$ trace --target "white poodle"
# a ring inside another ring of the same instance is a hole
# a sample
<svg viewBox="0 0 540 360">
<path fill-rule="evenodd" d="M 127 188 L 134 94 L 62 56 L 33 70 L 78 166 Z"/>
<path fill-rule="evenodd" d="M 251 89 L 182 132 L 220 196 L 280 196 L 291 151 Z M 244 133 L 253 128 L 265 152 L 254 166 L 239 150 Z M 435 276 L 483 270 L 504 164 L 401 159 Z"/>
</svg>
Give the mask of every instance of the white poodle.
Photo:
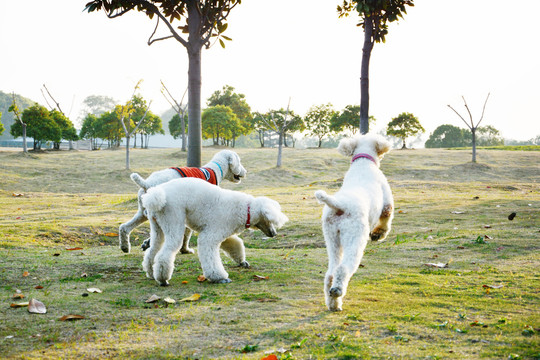
<svg viewBox="0 0 540 360">
<path fill-rule="evenodd" d="M 151 235 L 150 247 L 145 253 L 143 267 L 148 277 L 154 279 L 163 286 L 167 285 L 173 273 L 175 256 L 182 246 L 184 229 L 187 227 L 199 233 L 198 242 L 198 254 L 204 275 L 210 282 L 227 283 L 231 281 L 221 262 L 219 251 L 220 247 L 230 257 L 241 266 L 249 268 L 249 264 L 245 259 L 245 250 L 243 242 L 237 235 L 247 228 L 251 227 L 259 229 L 269 237 L 275 236 L 277 231 L 288 219 L 281 211 L 279 203 L 266 197 L 254 197 L 244 193 L 223 189 L 199 179 L 188 178 L 173 180 L 151 188 L 142 197 L 143 206 L 147 209 L 150 221 Z M 134 172 L 131 177 L 134 182 L 141 185 L 142 178 Z"/>
<path fill-rule="evenodd" d="M 381 136 L 369 134 L 341 140 L 337 149 L 342 155 L 352 156 L 350 168 L 345 175 L 341 189 L 333 196 L 327 195 L 323 190 L 316 191 L 315 195 L 319 202 L 326 205 L 323 210 L 322 226 L 329 258 L 328 270 L 325 277 L 324 288 L 326 304 L 330 311 L 341 311 L 343 299 L 345 295 L 349 281 L 359 266 L 367 243 L 370 238 L 374 241 L 383 240 L 390 230 L 393 213 L 393 197 L 388 183 L 384 175 L 379 169 L 380 161 L 386 152 L 390 151 L 390 144 Z"/>
<path fill-rule="evenodd" d="M 215 154 L 211 161 L 201 168 L 171 168 L 154 172 L 145 180 L 141 180 L 138 195 L 138 211 L 129 221 L 120 225 L 119 230 L 120 249 L 129 254 L 131 245 L 129 236 L 132 230 L 147 220 L 144 208 L 141 201 L 141 197 L 149 188 L 166 182 L 170 180 L 186 177 L 195 177 L 202 178 L 218 186 L 224 178 L 235 183 L 240 183 L 242 178 L 246 176 L 247 170 L 241 165 L 240 158 L 234 151 L 224 150 Z M 189 248 L 189 241 L 192 231 L 186 231 L 181 253 L 193 253 L 193 250 Z M 148 238 L 142 245 L 142 249 L 145 250 L 150 246 Z"/>
</svg>

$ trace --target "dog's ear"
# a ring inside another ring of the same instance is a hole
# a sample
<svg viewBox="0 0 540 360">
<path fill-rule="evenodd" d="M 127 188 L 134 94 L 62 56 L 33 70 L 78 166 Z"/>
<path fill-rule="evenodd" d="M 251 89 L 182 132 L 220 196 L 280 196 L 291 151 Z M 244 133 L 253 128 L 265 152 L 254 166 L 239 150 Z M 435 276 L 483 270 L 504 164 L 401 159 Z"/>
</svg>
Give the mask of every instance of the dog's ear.
<svg viewBox="0 0 540 360">
<path fill-rule="evenodd" d="M 235 152 L 231 151 L 229 151 L 227 155 L 228 160 L 230 169 L 231 169 L 234 174 L 240 174 L 241 171 L 240 166 L 240 161 L 239 157 Z"/>
<path fill-rule="evenodd" d="M 391 149 L 391 145 L 386 139 L 381 136 L 379 136 L 376 141 L 375 144 L 375 149 L 377 153 L 378 156 L 381 157 Z"/>
<path fill-rule="evenodd" d="M 339 143 L 337 150 L 339 153 L 345 156 L 351 156 L 354 154 L 354 150 L 355 150 L 358 143 L 358 139 L 356 138 L 343 138 Z"/>
</svg>

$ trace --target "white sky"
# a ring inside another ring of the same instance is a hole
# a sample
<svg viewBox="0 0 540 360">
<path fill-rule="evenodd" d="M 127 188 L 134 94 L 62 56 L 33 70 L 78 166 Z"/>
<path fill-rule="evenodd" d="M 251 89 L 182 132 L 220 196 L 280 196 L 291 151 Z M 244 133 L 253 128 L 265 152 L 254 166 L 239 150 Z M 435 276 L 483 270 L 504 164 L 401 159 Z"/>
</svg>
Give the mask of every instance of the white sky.
<svg viewBox="0 0 540 360">
<path fill-rule="evenodd" d="M 482 125 L 494 125 L 507 138 L 526 140 L 540 134 L 540 71 L 539 24 L 540 0 L 523 0 L 510 4 L 502 0 L 417 0 L 400 22 L 392 24 L 385 44 L 376 44 L 372 54 L 370 72 L 370 115 L 377 117 L 376 131 L 402 112 L 410 112 L 417 116 L 429 135 L 437 126 L 447 123 L 464 127 L 463 122 L 445 105 L 449 104 L 466 116 L 461 95 L 465 96 L 476 122 L 479 118 L 487 92 L 491 93 Z M 88 95 L 108 95 L 123 103 L 128 100 L 137 81 L 143 79 L 141 93 L 148 100 L 153 100 L 151 111 L 159 115 L 170 107 L 159 91 L 161 78 L 179 100 L 187 84 L 187 55 L 182 45 L 172 39 L 147 46 L 146 42 L 156 24 L 141 13 L 128 14 L 116 19 L 108 19 L 103 12 L 87 13 L 82 11 L 87 1 L 71 0 L 0 0 L 0 91 L 17 93 L 44 104 L 40 89 L 44 83 L 72 120 L 77 121 L 82 101 Z M 336 6 L 342 0 L 244 0 L 231 14 L 226 35 L 233 38 L 224 50 L 217 43 L 210 50 L 203 50 L 202 99 L 204 104 L 211 93 L 229 84 L 245 95 L 253 111 L 263 111 L 286 106 L 290 96 L 292 109 L 303 116 L 312 105 L 331 102 L 338 111 L 349 104 L 358 104 L 361 51 L 363 36 L 362 29 L 355 26 L 357 19 L 337 19 Z"/>
</svg>

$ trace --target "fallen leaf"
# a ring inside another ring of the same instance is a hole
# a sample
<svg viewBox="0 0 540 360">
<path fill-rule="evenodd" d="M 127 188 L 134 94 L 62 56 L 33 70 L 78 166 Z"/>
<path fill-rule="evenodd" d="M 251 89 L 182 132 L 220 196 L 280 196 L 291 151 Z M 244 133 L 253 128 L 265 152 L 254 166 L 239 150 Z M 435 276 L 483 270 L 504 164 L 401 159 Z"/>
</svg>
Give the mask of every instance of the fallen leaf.
<svg viewBox="0 0 540 360">
<path fill-rule="evenodd" d="M 266 357 L 261 358 L 261 360 L 278 360 L 277 356 L 275 354 L 271 354 Z"/>
<path fill-rule="evenodd" d="M 463 214 L 466 212 L 464 211 L 453 211 L 450 213 L 455 214 Z"/>
<path fill-rule="evenodd" d="M 90 293 L 103 293 L 101 292 L 103 291 L 98 288 L 87 288 L 87 291 Z"/>
<path fill-rule="evenodd" d="M 458 246 L 457 249 L 465 249 L 465 247 L 463 246 Z"/>
<path fill-rule="evenodd" d="M 447 268 L 449 263 L 425 263 L 424 265 L 429 267 L 440 268 Z"/>
<path fill-rule="evenodd" d="M 173 304 L 177 302 L 173 299 L 169 297 L 167 297 L 162 300 L 168 304 Z"/>
<path fill-rule="evenodd" d="M 67 248 L 66 251 L 70 251 L 81 250 L 84 248 L 80 247 L 75 247 L 73 248 Z"/>
<path fill-rule="evenodd" d="M 23 218 L 20 217 L 20 216 L 15 218 L 18 220 Z"/>
<path fill-rule="evenodd" d="M 59 256 L 60 256 L 60 253 L 54 253 L 53 256 L 56 256 L 54 257 Z"/>
<path fill-rule="evenodd" d="M 255 275 L 253 277 L 254 281 L 267 280 L 269 279 L 269 276 L 265 276 Z"/>
<path fill-rule="evenodd" d="M 83 273 L 82 272 L 81 277 L 84 278 L 88 277 L 87 273 Z"/>
<path fill-rule="evenodd" d="M 28 271 L 24 271 L 22 275 L 24 277 L 25 277 L 29 276 L 29 272 Z"/>
<path fill-rule="evenodd" d="M 201 295 L 196 293 L 188 297 L 184 298 L 178 301 L 183 302 L 193 302 L 199 300 L 201 297 Z"/>
<path fill-rule="evenodd" d="M 29 303 L 30 302 L 24 302 L 22 303 L 14 303 L 10 304 L 10 307 L 15 308 L 24 307 L 28 307 Z"/>
<path fill-rule="evenodd" d="M 207 280 L 204 275 L 200 275 L 197 277 L 197 281 L 199 282 L 203 282 Z"/>
<path fill-rule="evenodd" d="M 120 235 L 117 233 L 110 232 L 103 234 L 108 237 L 117 237 Z"/>
<path fill-rule="evenodd" d="M 181 282 L 183 285 L 188 284 L 188 281 L 183 281 Z"/>
<path fill-rule="evenodd" d="M 489 225 L 484 225 L 484 228 L 490 228 L 493 226 Z"/>
<path fill-rule="evenodd" d="M 20 197 L 25 196 L 23 194 L 19 193 L 13 193 L 12 196 L 15 197 Z"/>
<path fill-rule="evenodd" d="M 501 288 L 505 285 L 483 285 L 483 288 L 486 288 L 497 289 Z"/>
<path fill-rule="evenodd" d="M 150 298 L 145 301 L 147 303 L 153 303 L 161 299 L 160 297 L 154 294 L 150 297 Z"/>
<path fill-rule="evenodd" d="M 39 285 L 35 286 L 35 289 L 43 289 L 43 286 Z"/>
<path fill-rule="evenodd" d="M 65 321 L 78 320 L 85 319 L 85 317 L 80 315 L 72 314 L 68 314 L 70 315 L 65 315 L 60 318 L 59 317 L 59 321 Z"/>
<path fill-rule="evenodd" d="M 35 299 L 31 299 L 29 302 L 28 307 L 28 312 L 33 313 L 41 314 L 45 314 L 47 311 L 47 310 L 44 304 L 41 302 Z"/>
<path fill-rule="evenodd" d="M 25 296 L 21 293 L 17 293 L 15 294 L 14 294 L 12 298 L 15 299 L 23 299 Z"/>
</svg>

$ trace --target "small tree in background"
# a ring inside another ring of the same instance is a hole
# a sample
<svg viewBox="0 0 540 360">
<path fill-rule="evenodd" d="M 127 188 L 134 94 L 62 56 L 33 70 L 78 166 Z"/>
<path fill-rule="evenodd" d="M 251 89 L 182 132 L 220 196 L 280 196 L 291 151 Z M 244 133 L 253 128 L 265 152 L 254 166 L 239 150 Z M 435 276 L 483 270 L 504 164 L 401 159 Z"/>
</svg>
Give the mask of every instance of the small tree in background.
<svg viewBox="0 0 540 360">
<path fill-rule="evenodd" d="M 401 139 L 403 143 L 402 149 L 406 149 L 406 140 L 408 137 L 416 135 L 425 132 L 425 130 L 422 126 L 417 118 L 413 114 L 409 113 L 402 113 L 397 117 L 393 118 L 391 122 L 387 125 L 387 135 L 393 136 Z"/>
<path fill-rule="evenodd" d="M 227 140 L 231 140 L 234 129 L 241 126 L 237 116 L 229 106 L 217 105 L 208 108 L 203 111 L 202 118 L 202 135 L 204 139 L 212 138 L 214 146 L 215 145 L 225 144 Z"/>
<path fill-rule="evenodd" d="M 8 110 L 9 112 L 13 112 L 15 117 L 16 118 L 18 123 L 20 123 L 21 129 L 21 135 L 23 139 L 23 153 L 27 153 L 28 152 L 26 135 L 27 125 L 22 121 L 20 112 L 15 99 L 15 95 L 16 94 L 12 93 L 12 103 Z"/>
<path fill-rule="evenodd" d="M 23 121 L 13 123 L 10 129 L 10 134 L 15 137 L 23 136 L 23 124 L 26 124 L 26 134 L 34 139 L 34 150 L 40 150 L 44 141 L 50 141 L 57 142 L 61 140 L 62 132 L 59 126 L 51 117 L 48 110 L 44 107 L 36 103 L 32 106 L 24 110 L 21 117 Z"/>
<path fill-rule="evenodd" d="M 173 138 L 181 137 L 182 143 L 181 147 L 181 151 L 186 151 L 186 130 L 187 110 L 188 104 L 183 104 L 184 98 L 188 90 L 187 87 L 179 103 L 176 100 L 171 94 L 168 89 L 165 85 L 163 81 L 161 81 L 162 87 L 161 92 L 166 99 L 172 107 L 176 113 L 173 117 L 169 122 L 169 131 Z"/>
<path fill-rule="evenodd" d="M 388 33 L 388 24 L 397 20 L 406 14 L 406 6 L 414 6 L 413 0 L 344 0 L 343 5 L 337 7 L 339 18 L 348 16 L 351 12 L 356 11 L 362 19 L 359 24 L 364 30 L 364 42 L 362 51 L 361 74 L 360 118 L 360 131 L 363 135 L 369 132 L 369 66 L 370 58 L 374 43 L 385 42 L 385 38 Z"/>
<path fill-rule="evenodd" d="M 329 134 L 330 130 L 330 120 L 334 117 L 336 113 L 331 104 L 312 106 L 309 110 L 304 119 L 305 124 L 308 131 L 309 135 L 317 137 L 318 141 L 318 147 L 321 147 L 323 138 Z"/>
<path fill-rule="evenodd" d="M 330 122 L 330 130 L 336 133 L 339 133 L 345 131 L 349 133 L 354 135 L 359 129 L 358 124 L 358 120 L 360 116 L 360 105 L 348 105 L 340 112 L 335 114 L 332 118 Z M 376 120 L 373 116 L 369 116 L 369 125 L 375 124 Z"/>
<path fill-rule="evenodd" d="M 483 119 L 486 105 L 490 95 L 488 92 L 483 108 L 481 116 L 477 123 L 475 125 L 474 123 L 471 112 L 468 106 L 464 97 L 462 96 L 463 102 L 464 100 L 464 105 L 469 115 L 469 124 L 451 105 L 447 105 L 450 109 L 454 111 L 461 119 L 464 122 L 471 132 L 472 138 L 472 162 L 476 164 L 476 136 L 477 130 L 480 124 Z"/>
<path fill-rule="evenodd" d="M 470 137 L 467 130 L 451 125 L 445 124 L 437 127 L 434 131 L 429 137 L 425 144 L 425 148 L 450 148 L 455 147 L 470 146 Z"/>
</svg>

